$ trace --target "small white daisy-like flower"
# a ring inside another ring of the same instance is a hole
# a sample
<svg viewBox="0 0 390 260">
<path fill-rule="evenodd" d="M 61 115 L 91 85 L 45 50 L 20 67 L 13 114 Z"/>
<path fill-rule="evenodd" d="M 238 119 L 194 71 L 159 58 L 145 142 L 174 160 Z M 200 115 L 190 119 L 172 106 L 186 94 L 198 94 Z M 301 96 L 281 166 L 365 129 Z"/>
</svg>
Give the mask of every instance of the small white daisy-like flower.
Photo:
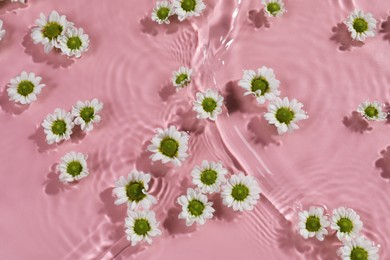
<svg viewBox="0 0 390 260">
<path fill-rule="evenodd" d="M 60 173 L 59 178 L 61 182 L 67 183 L 82 179 L 89 175 L 89 171 L 87 167 L 87 155 L 86 155 L 72 151 L 72 152 L 67 153 L 66 155 L 61 158 L 61 161 L 57 168 Z"/>
<path fill-rule="evenodd" d="M 65 15 L 59 15 L 57 11 L 53 10 L 50 14 L 48 18 L 42 13 L 40 14 L 40 18 L 35 21 L 37 27 L 33 28 L 31 34 L 32 39 L 35 44 L 41 43 L 44 45 L 44 49 L 46 53 L 50 52 L 53 48 L 58 46 L 58 42 L 59 38 L 65 31 L 69 26 L 73 26 L 73 23 L 68 22 Z"/>
<path fill-rule="evenodd" d="M 61 35 L 58 39 L 58 46 L 61 50 L 63 54 L 68 56 L 71 57 L 73 56 L 77 58 L 80 58 L 82 54 L 83 53 L 87 51 L 89 47 L 89 35 L 85 34 L 82 28 L 78 28 L 78 29 L 72 26 L 66 29 L 63 35 Z"/>
<path fill-rule="evenodd" d="M 37 76 L 33 73 L 28 73 L 25 71 L 23 71 L 20 76 L 18 76 L 10 80 L 7 91 L 9 96 L 9 100 L 12 101 L 18 102 L 22 104 L 29 104 L 36 100 L 37 100 L 37 96 L 45 85 L 40 83 L 42 79 L 41 77 Z"/>
<path fill-rule="evenodd" d="M 342 260 L 379 260 L 378 251 L 378 247 L 375 246 L 372 241 L 371 241 L 367 239 L 363 236 L 360 236 L 350 241 L 345 242 L 338 252 Z"/>
<path fill-rule="evenodd" d="M 375 36 L 375 31 L 377 22 L 376 20 L 371 13 L 369 13 L 365 14 L 363 11 L 355 9 L 348 17 L 343 23 L 347 26 L 348 30 L 351 34 L 352 39 L 360 41 L 364 41 L 366 38 Z"/>
<path fill-rule="evenodd" d="M 149 187 L 149 183 L 151 179 L 151 175 L 140 171 L 134 170 L 128 174 L 127 178 L 121 176 L 115 184 L 116 187 L 113 190 L 113 195 L 117 198 L 115 202 L 116 205 L 127 203 L 129 209 L 134 210 L 140 207 L 144 209 L 149 209 L 152 205 L 157 203 L 157 200 L 151 195 L 147 193 Z"/>
<path fill-rule="evenodd" d="M 71 114 L 75 117 L 74 122 L 76 125 L 80 125 L 81 129 L 85 131 L 91 131 L 93 128 L 93 124 L 101 121 L 101 117 L 98 113 L 103 109 L 103 103 L 98 100 L 96 98 L 90 101 L 88 101 L 88 100 L 84 102 L 80 101 L 77 102 L 75 106 L 73 106 Z"/>
<path fill-rule="evenodd" d="M 187 153 L 189 136 L 186 132 L 182 131 L 178 131 L 175 126 L 170 126 L 169 128 L 164 130 L 160 128 L 156 129 L 157 134 L 152 138 L 151 142 L 152 144 L 148 146 L 148 150 L 154 154 L 149 157 L 154 161 L 160 160 L 164 163 L 171 162 L 176 166 L 180 166 L 182 162 L 189 156 Z"/>
<path fill-rule="evenodd" d="M 300 127 L 296 123 L 301 120 L 309 118 L 304 110 L 302 110 L 303 104 L 294 99 L 290 100 L 286 97 L 283 99 L 277 98 L 271 102 L 268 106 L 268 112 L 264 116 L 268 123 L 276 126 L 279 135 L 283 134 L 287 132 L 291 132 Z"/>
<path fill-rule="evenodd" d="M 262 4 L 264 5 L 264 10 L 267 16 L 272 17 L 277 17 L 282 15 L 286 10 L 285 11 L 283 0 L 262 0 Z"/>
<path fill-rule="evenodd" d="M 6 32 L 4 28 L 3 27 L 3 22 L 0 18 L 0 41 L 3 39 Z"/>
<path fill-rule="evenodd" d="M 323 208 L 319 207 L 310 207 L 309 211 L 303 211 L 299 212 L 299 217 L 298 230 L 301 236 L 306 239 L 310 237 L 314 237 L 321 241 L 325 238 L 323 237 L 328 234 L 328 230 L 326 229 L 330 224 L 327 217 L 326 215 L 325 217 Z"/>
<path fill-rule="evenodd" d="M 260 197 L 261 190 L 258 184 L 255 179 L 251 176 L 247 176 L 240 172 L 240 173 L 232 175 L 225 185 L 222 188 L 221 196 L 223 200 L 223 204 L 233 208 L 234 211 L 252 210 L 258 201 Z"/>
<path fill-rule="evenodd" d="M 57 143 L 63 140 L 69 140 L 72 133 L 72 130 L 74 126 L 73 118 L 70 112 L 66 112 L 65 110 L 57 108 L 55 109 L 53 114 L 48 114 L 44 120 L 42 124 L 44 131 L 46 135 L 46 140 L 48 144 Z"/>
<path fill-rule="evenodd" d="M 333 214 L 331 220 L 331 228 L 337 231 L 337 237 L 342 241 L 346 240 L 350 240 L 358 236 L 363 226 L 362 222 L 359 215 L 352 209 L 348 208 L 341 207 L 333 210 Z"/>
<path fill-rule="evenodd" d="M 169 1 L 160 1 L 159 3 L 158 1 L 152 12 L 151 19 L 159 24 L 164 24 L 162 23 L 169 24 L 170 22 L 169 17 L 173 15 L 174 13 L 172 5 Z"/>
<path fill-rule="evenodd" d="M 159 223 L 156 219 L 155 213 L 152 211 L 133 211 L 129 209 L 127 214 L 128 216 L 125 221 L 125 226 L 126 230 L 125 231 L 127 235 L 127 240 L 131 241 L 131 246 L 135 246 L 138 242 L 145 241 L 150 244 L 152 243 L 152 238 L 158 236 L 162 234 L 161 230 L 159 228 Z"/>
<path fill-rule="evenodd" d="M 367 100 L 362 103 L 358 106 L 357 111 L 358 112 L 364 117 L 368 120 L 377 121 L 385 121 L 388 115 L 387 113 L 383 111 L 383 104 L 377 101 L 375 101 L 371 102 Z"/>
<path fill-rule="evenodd" d="M 204 119 L 209 119 L 215 121 L 217 117 L 222 111 L 222 107 L 224 98 L 215 91 L 211 89 L 207 89 L 204 93 L 200 92 L 199 91 L 196 95 L 196 100 L 194 101 L 193 110 L 197 112 L 197 118 Z"/>
<path fill-rule="evenodd" d="M 208 162 L 207 160 L 203 160 L 201 166 L 195 166 L 191 173 L 193 179 L 193 183 L 198 187 L 201 192 L 211 194 L 215 192 L 219 192 L 221 185 L 226 182 L 225 174 L 226 175 L 228 171 L 224 168 L 221 162 Z"/>
<path fill-rule="evenodd" d="M 193 188 L 187 188 L 187 194 L 179 197 L 177 201 L 182 207 L 182 211 L 177 218 L 184 219 L 187 226 L 191 226 L 194 222 L 198 223 L 202 225 L 205 224 L 206 220 L 212 218 L 215 210 L 212 206 L 214 204 L 211 202 L 209 202 L 207 196 L 201 193 L 201 191 L 192 189 Z"/>
<path fill-rule="evenodd" d="M 183 88 L 189 85 L 191 81 L 192 73 L 192 71 L 193 70 L 183 66 L 179 68 L 179 70 L 173 72 L 172 75 L 172 82 L 174 86 L 178 89 Z"/>
<path fill-rule="evenodd" d="M 274 74 L 273 69 L 263 66 L 256 71 L 252 70 L 244 70 L 242 79 L 237 84 L 247 91 L 243 95 L 249 95 L 251 94 L 255 96 L 259 104 L 263 104 L 267 100 L 273 100 L 280 95 L 280 91 L 278 90 L 280 83 L 280 81 L 276 79 Z"/>
<path fill-rule="evenodd" d="M 203 1 L 204 0 L 173 0 L 172 4 L 175 12 L 178 16 L 179 21 L 183 21 L 187 18 L 195 16 L 199 16 L 206 7 Z"/>
</svg>

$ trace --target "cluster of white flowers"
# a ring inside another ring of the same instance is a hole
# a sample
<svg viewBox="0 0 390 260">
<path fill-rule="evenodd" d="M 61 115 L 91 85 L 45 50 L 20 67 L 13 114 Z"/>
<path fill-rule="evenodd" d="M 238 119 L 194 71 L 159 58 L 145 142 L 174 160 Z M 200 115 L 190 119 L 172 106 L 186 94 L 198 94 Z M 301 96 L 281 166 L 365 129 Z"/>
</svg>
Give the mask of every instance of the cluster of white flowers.
<svg viewBox="0 0 390 260">
<path fill-rule="evenodd" d="M 173 0 L 172 2 L 168 1 L 161 1 L 157 2 L 152 12 L 151 16 L 152 20 L 159 24 L 169 24 L 170 22 L 169 18 L 173 15 L 177 15 L 179 21 L 183 21 L 190 17 L 195 17 L 200 15 L 206 7 L 203 0 Z"/>
<path fill-rule="evenodd" d="M 63 54 L 70 57 L 74 57 L 79 58 L 82 54 L 88 50 L 89 46 L 89 36 L 85 34 L 82 28 L 76 28 L 72 22 L 68 22 L 65 15 L 60 15 L 57 11 L 53 10 L 49 15 L 47 19 L 43 13 L 40 14 L 40 18 L 35 21 L 36 25 L 32 30 L 31 35 L 34 43 L 36 44 L 40 43 L 44 45 L 44 50 L 47 54 L 49 52 L 54 48 L 59 49 Z"/>
<path fill-rule="evenodd" d="M 378 248 L 369 240 L 362 235 L 361 232 L 363 225 L 359 215 L 354 210 L 350 208 L 341 207 L 333 210 L 332 215 L 330 217 L 324 213 L 324 209 L 321 207 L 310 207 L 308 211 L 306 210 L 299 212 L 299 221 L 297 226 L 299 234 L 304 238 L 307 239 L 311 237 L 315 237 L 322 242 L 329 233 L 328 227 L 335 232 L 338 239 L 342 242 L 342 246 L 339 250 L 338 253 L 342 259 L 378 259 Z M 358 254 L 363 258 L 356 258 Z"/>
<path fill-rule="evenodd" d="M 101 121 L 101 117 L 99 113 L 103 108 L 103 103 L 96 99 L 90 101 L 88 100 L 84 102 L 78 101 L 72 108 L 71 112 L 68 112 L 62 109 L 58 108 L 54 110 L 54 113 L 47 115 L 42 124 L 42 126 L 46 135 L 46 140 L 48 144 L 58 143 L 64 140 L 69 140 L 71 136 L 73 127 L 76 125 L 80 125 L 80 128 L 84 131 L 91 131 L 93 128 L 93 124 Z"/>
</svg>

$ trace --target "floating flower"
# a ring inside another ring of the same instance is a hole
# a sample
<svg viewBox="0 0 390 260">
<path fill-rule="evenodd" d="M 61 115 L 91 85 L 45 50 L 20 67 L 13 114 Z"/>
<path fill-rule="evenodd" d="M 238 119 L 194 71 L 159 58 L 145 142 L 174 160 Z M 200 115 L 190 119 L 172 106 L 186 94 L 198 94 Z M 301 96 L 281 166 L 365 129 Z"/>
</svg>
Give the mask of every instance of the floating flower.
<svg viewBox="0 0 390 260">
<path fill-rule="evenodd" d="M 244 70 L 242 79 L 238 83 L 242 88 L 246 90 L 245 95 L 251 94 L 255 96 L 259 104 L 263 104 L 267 100 L 273 100 L 280 95 L 280 91 L 278 90 L 280 83 L 280 81 L 276 79 L 274 74 L 273 69 L 263 66 L 256 71 L 252 70 Z"/>
<path fill-rule="evenodd" d="M 128 216 L 125 221 L 125 225 L 126 229 L 125 231 L 127 235 L 127 240 L 131 241 L 131 246 L 135 246 L 138 242 L 145 241 L 150 244 L 152 243 L 152 237 L 160 236 L 162 233 L 159 227 L 159 223 L 156 219 L 154 211 L 136 211 L 128 210 Z"/>
<path fill-rule="evenodd" d="M 4 28 L 3 30 L 3 22 L 4 21 L 0 20 L 0 42 L 2 40 L 6 32 Z"/>
<path fill-rule="evenodd" d="M 61 158 L 61 161 L 57 168 L 60 173 L 59 178 L 61 182 L 67 183 L 79 180 L 89 175 L 89 171 L 87 167 L 87 155 L 86 155 L 72 151 L 72 152 L 67 153 L 66 155 Z"/>
<path fill-rule="evenodd" d="M 154 197 L 147 193 L 149 187 L 148 185 L 151 179 L 151 175 L 145 173 L 141 171 L 134 170 L 130 173 L 129 173 L 127 178 L 121 176 L 115 184 L 116 187 L 113 190 L 113 195 L 117 197 L 115 204 L 118 205 L 125 203 L 127 203 L 129 209 L 132 210 L 138 209 L 140 206 L 144 209 L 149 209 L 152 205 L 157 203 L 157 201 Z"/>
<path fill-rule="evenodd" d="M 181 164 L 188 156 L 187 152 L 188 148 L 188 143 L 189 137 L 187 133 L 183 131 L 178 131 L 175 126 L 172 126 L 164 130 L 160 128 L 156 129 L 157 134 L 155 136 L 151 141 L 152 144 L 148 146 L 148 150 L 154 153 L 151 157 L 152 161 L 160 160 L 164 163 L 171 162 L 176 166 L 180 166 Z"/>
<path fill-rule="evenodd" d="M 234 211 L 252 210 L 260 197 L 261 190 L 258 184 L 255 179 L 251 176 L 246 176 L 241 172 L 231 176 L 227 183 L 222 188 L 221 196 L 223 200 L 223 204 L 233 208 Z"/>
<path fill-rule="evenodd" d="M 41 77 L 37 76 L 33 73 L 28 73 L 25 71 L 23 71 L 20 76 L 18 76 L 10 80 L 7 91 L 10 99 L 12 101 L 18 102 L 22 104 L 29 104 L 36 100 L 37 96 L 45 85 L 40 83 L 42 79 Z"/>
<path fill-rule="evenodd" d="M 360 232 L 363 226 L 362 222 L 359 215 L 352 209 L 348 208 L 341 207 L 333 210 L 333 214 L 331 220 L 331 228 L 337 231 L 337 237 L 342 241 L 346 240 L 350 240 L 357 236 Z"/>
<path fill-rule="evenodd" d="M 324 214 L 323 208 L 319 207 L 310 207 L 309 211 L 303 211 L 299 212 L 299 218 L 298 229 L 301 236 L 306 239 L 310 237 L 314 237 L 321 241 L 325 238 L 323 237 L 328 234 L 328 230 L 326 229 L 330 224 L 327 217 Z"/>
<path fill-rule="evenodd" d="M 276 126 L 279 135 L 283 134 L 287 132 L 291 132 L 295 129 L 298 129 L 299 127 L 296 123 L 301 120 L 309 118 L 308 117 L 305 111 L 301 109 L 304 105 L 295 99 L 290 100 L 286 97 L 283 99 L 277 98 L 271 102 L 268 106 L 268 112 L 264 116 L 268 123 Z"/>
<path fill-rule="evenodd" d="M 173 15 L 174 13 L 172 5 L 169 1 L 160 1 L 159 3 L 158 1 L 152 12 L 151 19 L 159 24 L 164 24 L 162 23 L 169 24 L 170 22 L 169 17 Z"/>
<path fill-rule="evenodd" d="M 361 236 L 349 241 L 345 242 L 338 252 L 342 260 L 379 260 L 378 251 L 378 247 L 374 246 L 372 241 L 369 240 L 362 236 Z"/>
<path fill-rule="evenodd" d="M 348 17 L 343 23 L 347 25 L 348 31 L 352 33 L 351 34 L 352 39 L 360 41 L 364 41 L 367 37 L 374 37 L 375 35 L 376 24 L 377 22 L 371 13 L 366 14 L 362 11 L 355 9 Z"/>
<path fill-rule="evenodd" d="M 93 124 L 101 121 L 101 117 L 98 113 L 103 109 L 103 103 L 98 100 L 96 98 L 90 101 L 88 101 L 88 100 L 84 102 L 80 101 L 77 102 L 75 106 L 73 106 L 72 111 L 72 115 L 75 117 L 74 122 L 76 125 L 80 125 L 81 129 L 84 131 L 91 131 L 93 128 Z"/>
<path fill-rule="evenodd" d="M 40 15 L 40 19 L 37 19 L 35 23 L 36 23 L 37 27 L 33 28 L 31 34 L 32 39 L 35 44 L 41 43 L 44 45 L 44 49 L 46 53 L 50 52 L 53 48 L 58 46 L 58 41 L 60 37 L 65 31 L 69 26 L 73 26 L 73 23 L 68 22 L 65 15 L 59 15 L 57 11 L 53 10 L 50 14 L 47 21 L 45 14 L 41 13 Z"/>
<path fill-rule="evenodd" d="M 283 0 L 262 0 L 263 5 L 265 6 L 264 10 L 268 17 L 277 17 L 282 15 L 285 11 Z"/>
<path fill-rule="evenodd" d="M 191 173 L 193 179 L 193 183 L 198 187 L 201 192 L 210 194 L 215 192 L 219 192 L 221 184 L 224 184 L 226 181 L 225 175 L 229 172 L 223 167 L 222 163 L 218 162 L 208 162 L 207 160 L 203 160 L 201 166 L 195 166 Z"/>
<path fill-rule="evenodd" d="M 369 102 L 371 101 L 365 101 L 359 105 L 357 109 L 357 113 L 358 112 L 364 117 L 368 120 L 377 121 L 382 121 L 386 120 L 388 114 L 387 113 L 383 111 L 383 104 L 377 101 Z"/>
<path fill-rule="evenodd" d="M 211 90 L 212 89 L 207 89 L 204 93 L 198 92 L 196 95 L 196 99 L 193 106 L 193 110 L 197 112 L 197 118 L 205 119 L 216 120 L 217 116 L 222 112 L 222 107 L 224 98 L 215 91 Z"/>
<path fill-rule="evenodd" d="M 206 7 L 203 1 L 204 0 L 173 0 L 172 5 L 174 9 L 175 12 L 178 16 L 179 21 L 183 21 L 187 18 L 195 16 L 199 16 Z"/>
<path fill-rule="evenodd" d="M 195 190 L 188 187 L 187 191 L 187 195 L 182 195 L 177 199 L 178 203 L 182 206 L 182 212 L 178 215 L 179 219 L 184 219 L 187 226 L 191 226 L 194 222 L 198 223 L 202 225 L 205 224 L 206 220 L 213 217 L 214 208 L 212 208 L 213 203 L 208 201 L 207 195 L 202 194 L 199 190 Z"/>
<path fill-rule="evenodd" d="M 80 58 L 82 54 L 83 53 L 87 51 L 89 47 L 89 37 L 88 35 L 84 33 L 82 28 L 77 29 L 77 28 L 71 26 L 66 29 L 63 35 L 61 35 L 58 39 L 58 46 L 61 50 L 63 54 L 68 56 L 71 57 L 73 56 L 77 58 Z"/>
<path fill-rule="evenodd" d="M 178 89 L 183 88 L 190 84 L 191 80 L 192 73 L 192 69 L 182 66 L 183 67 L 180 67 L 178 71 L 174 71 L 172 74 L 172 82 L 174 86 Z"/>
<path fill-rule="evenodd" d="M 46 140 L 48 144 L 57 143 L 61 141 L 70 139 L 74 125 L 73 120 L 71 113 L 65 111 L 65 110 L 57 108 L 53 114 L 48 114 L 44 120 L 42 124 L 44 131 L 46 135 Z"/>
</svg>

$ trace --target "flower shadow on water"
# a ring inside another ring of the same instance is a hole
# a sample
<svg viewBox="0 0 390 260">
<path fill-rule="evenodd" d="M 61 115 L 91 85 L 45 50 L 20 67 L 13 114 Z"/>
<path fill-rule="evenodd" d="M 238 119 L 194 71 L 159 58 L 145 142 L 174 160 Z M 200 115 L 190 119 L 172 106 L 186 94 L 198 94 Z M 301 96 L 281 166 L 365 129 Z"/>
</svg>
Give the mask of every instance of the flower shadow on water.
<svg viewBox="0 0 390 260">
<path fill-rule="evenodd" d="M 165 31 L 166 34 L 172 34 L 178 31 L 180 22 L 177 18 L 176 16 L 171 16 L 170 19 L 170 24 L 161 24 L 161 25 L 155 22 L 151 19 L 150 15 L 148 15 L 144 17 L 139 21 L 141 28 L 142 33 L 148 34 L 152 36 L 156 36 L 160 33 L 162 33 Z M 186 22 L 181 22 L 184 23 Z"/>
<path fill-rule="evenodd" d="M 28 139 L 33 141 L 37 146 L 38 150 L 38 152 L 43 153 L 47 152 L 56 148 L 57 146 L 58 145 L 62 143 L 62 142 L 58 144 L 53 144 L 49 145 L 46 141 L 46 135 L 42 126 L 40 124 L 32 135 L 28 137 Z"/>
<path fill-rule="evenodd" d="M 50 169 L 50 172 L 46 175 L 46 179 L 43 184 L 45 193 L 48 195 L 56 195 L 63 191 L 69 190 L 70 189 L 78 183 L 77 181 L 69 184 L 65 184 L 60 181 L 59 178 L 59 174 L 57 173 L 57 169 L 58 163 L 54 163 Z"/>
<path fill-rule="evenodd" d="M 165 219 L 162 224 L 162 227 L 166 229 L 170 235 L 174 236 L 182 234 L 187 234 L 196 231 L 197 224 L 195 223 L 191 226 L 187 227 L 185 223 L 185 220 L 181 219 L 178 218 L 179 215 L 181 211 L 181 209 L 178 205 L 169 209 L 167 213 L 167 217 Z"/>
<path fill-rule="evenodd" d="M 252 24 L 253 24 L 256 29 L 258 29 L 262 27 L 269 28 L 270 28 L 270 23 L 266 15 L 265 16 L 264 8 L 260 10 L 255 9 L 248 12 L 248 18 L 251 23 Z"/>
<path fill-rule="evenodd" d="M 380 152 L 381 156 L 375 163 L 376 168 L 378 168 L 381 170 L 381 174 L 380 172 L 382 178 L 390 180 L 390 146 L 389 146 L 384 150 L 383 150 Z"/>
<path fill-rule="evenodd" d="M 170 82 L 162 86 L 159 92 L 159 96 L 160 96 L 162 101 L 164 102 L 168 101 L 169 98 L 176 93 L 176 89 L 171 82 Z"/>
<path fill-rule="evenodd" d="M 252 134 L 253 132 L 253 140 L 255 144 L 260 144 L 265 147 L 271 144 L 281 145 L 279 141 L 274 138 L 278 136 L 278 135 L 276 127 L 269 125 L 267 121 L 262 117 L 263 116 L 259 117 L 256 116 L 251 118 L 247 126 L 247 128 Z"/>
<path fill-rule="evenodd" d="M 160 162 L 162 161 L 157 161 L 153 162 L 150 158 L 151 154 L 151 152 L 147 151 L 147 147 L 149 144 L 149 142 L 145 142 L 142 147 L 143 147 L 144 152 L 142 152 L 135 162 L 135 168 L 146 173 L 150 173 L 153 177 L 158 178 L 164 177 L 167 173 L 169 169 L 167 164 L 164 164 Z"/>
<path fill-rule="evenodd" d="M 15 101 L 10 101 L 9 98 L 8 94 L 6 90 L 7 87 L 5 87 L 1 93 L 0 96 L 0 105 L 2 108 L 4 112 L 15 115 L 18 115 L 22 113 L 27 110 L 30 106 L 29 104 L 23 105 L 13 102 Z"/>
<path fill-rule="evenodd" d="M 2 15 L 9 12 L 15 11 L 17 9 L 22 9 L 28 7 L 26 6 L 28 5 L 17 2 L 18 3 L 13 3 L 9 1 L 4 1 L 0 2 L 0 15 Z"/>
<path fill-rule="evenodd" d="M 81 130 L 81 129 L 79 125 L 75 125 L 73 129 L 72 128 L 72 133 L 70 141 L 77 144 L 81 142 L 86 136 L 87 135 L 85 131 Z"/>
<path fill-rule="evenodd" d="M 178 109 L 175 113 L 176 113 L 177 119 L 172 121 L 172 125 L 180 126 L 178 127 L 181 131 L 191 132 L 191 135 L 199 135 L 203 133 L 207 122 L 206 118 L 201 120 L 196 118 L 196 113 L 193 109 L 191 104 L 191 107 L 187 109 L 188 110 L 182 108 Z"/>
<path fill-rule="evenodd" d="M 330 38 L 330 40 L 335 42 L 339 45 L 338 49 L 341 51 L 351 51 L 353 47 L 361 47 L 365 44 L 362 42 L 353 40 L 349 31 L 347 27 L 343 22 L 339 23 L 331 29 L 333 33 L 333 34 Z"/>
<path fill-rule="evenodd" d="M 249 95 L 247 96 L 243 96 L 244 92 L 242 88 L 238 85 L 238 81 L 236 80 L 234 81 L 230 81 L 225 85 L 224 102 L 229 114 L 236 113 L 234 112 L 249 113 L 254 113 L 259 114 L 259 112 L 262 112 L 261 108 L 252 104 L 251 99 L 255 99 L 254 96 Z"/>
<path fill-rule="evenodd" d="M 23 39 L 22 45 L 23 45 L 25 49 L 25 53 L 31 56 L 34 62 L 39 63 L 46 63 L 51 66 L 55 68 L 57 68 L 61 67 L 66 68 L 73 64 L 75 60 L 71 59 L 70 59 L 66 56 L 61 54 L 60 51 L 53 49 L 51 52 L 47 53 L 44 52 L 44 46 L 41 44 L 34 44 L 32 39 L 30 35 L 30 29 L 26 34 Z"/>
<path fill-rule="evenodd" d="M 381 26 L 381 30 L 378 32 L 384 34 L 383 37 L 384 40 L 389 42 L 390 44 L 390 16 L 388 16 L 386 21 L 382 22 Z"/>
<path fill-rule="evenodd" d="M 113 188 L 111 187 L 102 191 L 99 196 L 102 203 L 103 203 L 103 207 L 99 210 L 99 213 L 102 213 L 106 215 L 109 219 L 111 223 L 120 223 L 121 227 L 123 227 L 123 225 L 126 215 L 126 211 L 127 207 L 125 204 L 121 205 L 115 205 L 115 199 L 112 194 Z"/>
<path fill-rule="evenodd" d="M 361 133 L 362 133 L 373 130 L 372 129 L 372 128 L 369 124 L 357 111 L 353 111 L 350 116 L 345 116 L 342 121 L 344 125 L 352 131 L 354 132 Z"/>
<path fill-rule="evenodd" d="M 215 209 L 214 216 L 217 220 L 225 221 L 230 222 L 237 218 L 240 214 L 238 212 L 234 212 L 232 208 L 226 207 L 228 206 L 223 205 L 223 201 L 221 197 L 220 193 L 216 194 L 214 194 L 210 199 L 213 203 L 213 208 Z"/>
</svg>

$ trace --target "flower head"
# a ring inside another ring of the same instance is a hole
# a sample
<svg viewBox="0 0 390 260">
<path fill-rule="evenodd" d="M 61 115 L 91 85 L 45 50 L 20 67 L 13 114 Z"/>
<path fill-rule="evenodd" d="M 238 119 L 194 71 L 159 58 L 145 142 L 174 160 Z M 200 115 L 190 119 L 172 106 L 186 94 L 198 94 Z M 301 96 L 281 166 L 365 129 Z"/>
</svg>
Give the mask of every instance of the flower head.
<svg viewBox="0 0 390 260">
<path fill-rule="evenodd" d="M 314 237 L 321 241 L 325 238 L 323 237 L 328 234 L 328 230 L 326 229 L 330 224 L 327 217 L 326 215 L 325 217 L 323 208 L 319 207 L 310 207 L 309 211 L 303 211 L 299 212 L 299 217 L 298 230 L 301 236 L 306 239 L 310 237 Z"/>
<path fill-rule="evenodd" d="M 192 75 L 192 69 L 182 66 L 183 67 L 180 67 L 178 71 L 174 71 L 172 74 L 172 82 L 174 86 L 178 89 L 183 88 L 190 84 Z"/>
<path fill-rule="evenodd" d="M 0 42 L 2 40 L 6 32 L 4 28 L 3 30 L 3 22 L 0 18 Z"/>
<path fill-rule="evenodd" d="M 179 21 L 183 21 L 187 18 L 194 16 L 199 16 L 206 7 L 203 1 L 204 0 L 173 0 L 172 4 L 175 12 L 178 16 Z"/>
<path fill-rule="evenodd" d="M 67 153 L 66 155 L 61 158 L 61 161 L 57 168 L 60 173 L 59 178 L 61 182 L 67 183 L 82 179 L 89 175 L 89 171 L 87 167 L 87 155 L 86 155 L 72 151 L 72 152 Z"/>
<path fill-rule="evenodd" d="M 290 100 L 286 97 L 283 99 L 277 98 L 268 105 L 268 112 L 264 116 L 268 123 L 276 126 L 279 135 L 283 134 L 287 132 L 291 132 L 300 127 L 296 123 L 301 120 L 309 118 L 304 110 L 302 110 L 303 104 L 294 99 Z"/>
<path fill-rule="evenodd" d="M 193 110 L 197 112 L 197 118 L 205 119 L 216 120 L 217 116 L 222 112 L 222 107 L 224 98 L 215 91 L 211 90 L 212 89 L 207 89 L 204 93 L 198 92 L 196 95 L 196 100 L 194 101 Z"/>
<path fill-rule="evenodd" d="M 187 194 L 179 197 L 177 201 L 182 207 L 182 211 L 177 218 L 185 220 L 187 226 L 191 226 L 194 222 L 198 223 L 202 225 L 205 224 L 206 220 L 213 217 L 214 208 L 212 208 L 213 203 L 208 201 L 207 196 L 203 194 L 198 190 L 195 190 L 191 188 L 187 188 Z"/>
<path fill-rule="evenodd" d="M 377 101 L 375 101 L 371 102 L 367 100 L 362 103 L 358 106 L 357 111 L 358 112 L 364 117 L 368 120 L 377 121 L 385 121 L 388 115 L 387 113 L 383 111 L 383 104 Z"/>
<path fill-rule="evenodd" d="M 346 240 L 350 240 L 355 237 L 359 234 L 363 226 L 363 224 L 358 214 L 352 209 L 348 208 L 341 207 L 333 210 L 333 214 L 331 220 L 331 228 L 337 231 L 337 237 L 342 241 Z"/>
<path fill-rule="evenodd" d="M 285 11 L 283 0 L 262 0 L 262 2 L 264 6 L 264 10 L 267 16 L 272 17 L 277 17 L 282 15 L 286 10 Z"/>
<path fill-rule="evenodd" d="M 150 244 L 152 243 L 152 237 L 160 236 L 162 233 L 158 226 L 159 226 L 159 222 L 157 222 L 154 211 L 136 211 L 128 210 L 128 216 L 125 221 L 125 225 L 126 229 L 125 231 L 127 235 L 127 240 L 131 241 L 131 246 L 135 246 L 138 242 L 145 241 Z"/>
<path fill-rule="evenodd" d="M 75 106 L 73 106 L 72 111 L 72 115 L 75 117 L 74 122 L 76 125 L 80 125 L 82 130 L 87 131 L 91 131 L 93 128 L 93 124 L 101 121 L 101 117 L 98 113 L 103 109 L 103 103 L 99 101 L 99 100 L 95 98 L 94 100 L 88 101 L 88 100 L 84 102 L 80 101 L 77 102 Z"/>
<path fill-rule="evenodd" d="M 260 194 L 261 190 L 258 184 L 255 179 L 251 176 L 247 176 L 241 172 L 231 176 L 227 182 L 222 188 L 221 196 L 223 200 L 223 204 L 233 208 L 234 211 L 252 210 L 260 198 Z"/>
<path fill-rule="evenodd" d="M 37 76 L 33 73 L 28 73 L 24 71 L 18 76 L 10 80 L 7 91 L 10 99 L 12 101 L 18 102 L 22 104 L 29 104 L 36 100 L 37 96 L 45 85 L 40 83 L 42 79 L 41 77 Z"/>
<path fill-rule="evenodd" d="M 220 191 L 220 186 L 226 182 L 225 176 L 228 172 L 223 166 L 221 162 L 209 162 L 203 159 L 201 166 L 195 166 L 191 173 L 193 179 L 193 183 L 198 187 L 201 192 L 206 193 L 212 193 Z"/>
<path fill-rule="evenodd" d="M 148 185 L 151 179 L 151 175 L 145 173 L 141 171 L 133 170 L 126 178 L 122 176 L 116 181 L 115 186 L 116 186 L 113 190 L 113 195 L 117 198 L 115 202 L 116 205 L 127 203 L 129 209 L 134 210 L 139 208 L 140 206 L 144 209 L 148 209 L 154 204 L 158 202 L 154 197 L 147 193 L 149 187 Z"/>
<path fill-rule="evenodd" d="M 347 25 L 348 30 L 351 34 L 352 39 L 360 41 L 364 41 L 367 37 L 374 37 L 375 35 L 376 24 L 377 22 L 371 13 L 366 14 L 362 11 L 355 9 L 348 17 L 343 23 Z"/>
<path fill-rule="evenodd" d="M 183 131 L 178 131 L 175 126 L 170 126 L 169 128 L 164 130 L 160 128 L 156 129 L 157 134 L 153 138 L 151 141 L 152 144 L 147 147 L 149 151 L 154 152 L 151 156 L 152 161 L 160 160 L 164 163 L 171 162 L 176 166 L 180 166 L 181 164 L 188 156 L 187 152 L 188 148 L 188 143 L 189 137 L 187 133 Z"/>
<path fill-rule="evenodd" d="M 159 1 L 161 2 L 157 2 L 152 12 L 151 19 L 159 24 L 164 24 L 162 23 L 169 24 L 170 22 L 169 17 L 173 15 L 174 13 L 172 5 L 169 1 Z"/>
<path fill-rule="evenodd" d="M 44 120 L 42 124 L 44 131 L 46 135 L 46 140 L 48 144 L 57 143 L 63 140 L 69 140 L 72 133 L 72 130 L 74 126 L 73 119 L 71 113 L 65 111 L 65 110 L 57 108 L 53 114 L 48 114 Z"/>
<path fill-rule="evenodd" d="M 279 87 L 280 81 L 276 79 L 274 74 L 273 69 L 263 66 L 256 71 L 252 70 L 244 70 L 242 79 L 237 84 L 247 91 L 243 95 L 254 95 L 259 104 L 263 104 L 267 100 L 273 100 L 280 95 Z"/>
<path fill-rule="evenodd" d="M 338 252 L 342 260 L 379 260 L 378 251 L 378 247 L 374 246 L 372 241 L 369 240 L 362 236 L 360 236 L 352 240 L 344 242 L 343 246 L 340 248 Z"/>
<path fill-rule="evenodd" d="M 71 57 L 73 56 L 77 58 L 80 58 L 82 54 L 83 53 L 87 51 L 89 47 L 89 35 L 85 34 L 82 28 L 78 28 L 78 29 L 70 25 L 58 39 L 58 46 L 61 50 L 63 54 L 68 56 Z"/>
</svg>

